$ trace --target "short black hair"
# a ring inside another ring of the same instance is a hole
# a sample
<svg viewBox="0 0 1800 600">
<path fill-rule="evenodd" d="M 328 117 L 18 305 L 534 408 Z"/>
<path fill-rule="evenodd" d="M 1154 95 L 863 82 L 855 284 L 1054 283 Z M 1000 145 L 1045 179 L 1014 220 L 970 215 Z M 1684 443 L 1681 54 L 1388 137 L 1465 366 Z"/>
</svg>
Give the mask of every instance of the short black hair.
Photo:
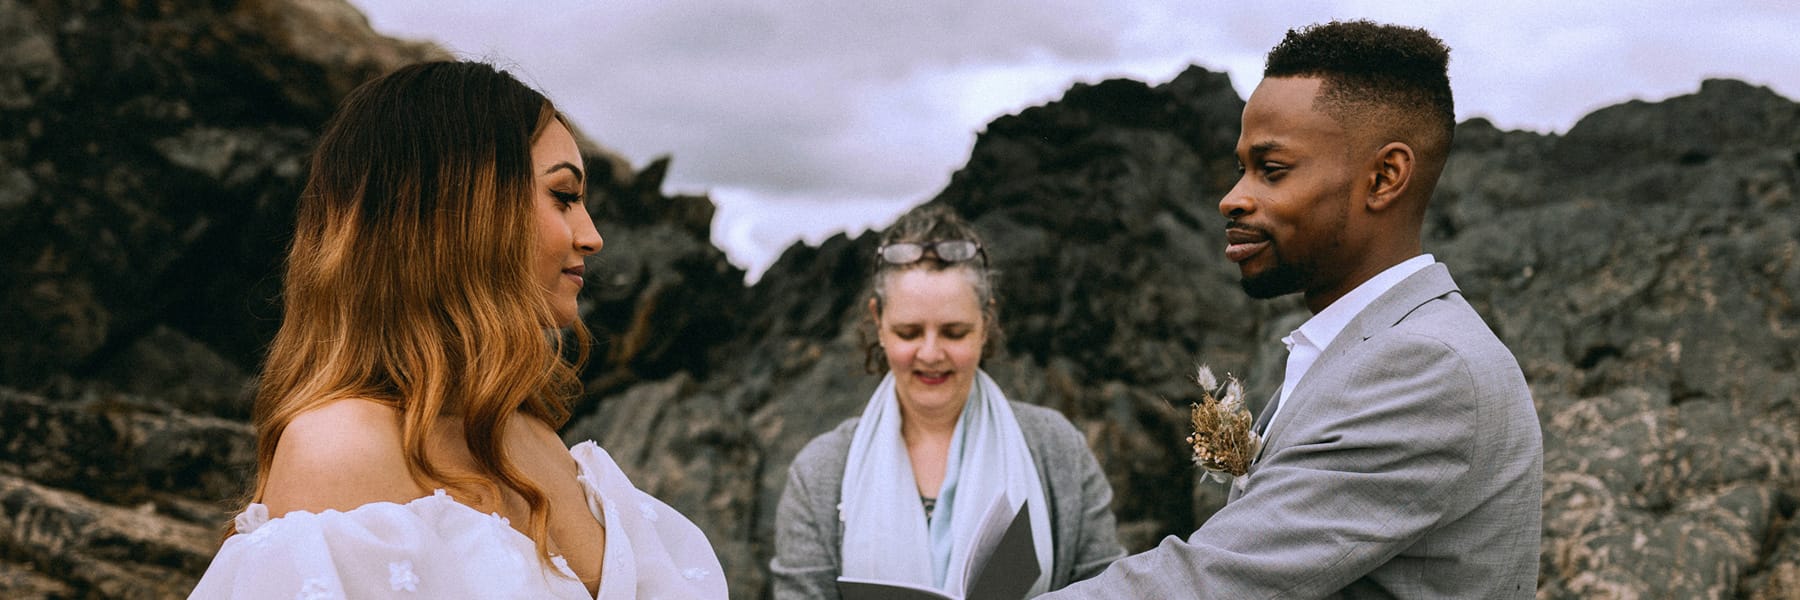
<svg viewBox="0 0 1800 600">
<path fill-rule="evenodd" d="M 1328 115 L 1349 127 L 1372 115 L 1369 108 L 1377 108 L 1388 119 L 1398 118 L 1405 125 L 1423 126 L 1419 133 L 1442 135 L 1439 152 L 1447 151 L 1455 128 L 1454 103 L 1447 72 L 1449 49 L 1441 40 L 1422 29 L 1356 20 L 1312 25 L 1288 31 L 1284 39 L 1267 54 L 1264 77 L 1317 77 L 1323 80 L 1317 106 Z"/>
</svg>

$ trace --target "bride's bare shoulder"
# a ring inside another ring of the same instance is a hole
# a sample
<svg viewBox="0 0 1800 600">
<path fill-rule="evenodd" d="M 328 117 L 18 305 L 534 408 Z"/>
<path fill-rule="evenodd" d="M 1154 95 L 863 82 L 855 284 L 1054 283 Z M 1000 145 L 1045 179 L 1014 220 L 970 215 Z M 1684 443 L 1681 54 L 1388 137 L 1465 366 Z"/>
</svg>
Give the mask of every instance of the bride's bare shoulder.
<svg viewBox="0 0 1800 600">
<path fill-rule="evenodd" d="M 318 512 L 329 509 L 345 511 L 373 502 L 406 502 L 424 495 L 407 471 L 397 410 L 387 405 L 363 399 L 344 399 L 327 403 L 296 416 L 280 435 L 262 499 L 273 517 L 297 510 Z"/>
</svg>

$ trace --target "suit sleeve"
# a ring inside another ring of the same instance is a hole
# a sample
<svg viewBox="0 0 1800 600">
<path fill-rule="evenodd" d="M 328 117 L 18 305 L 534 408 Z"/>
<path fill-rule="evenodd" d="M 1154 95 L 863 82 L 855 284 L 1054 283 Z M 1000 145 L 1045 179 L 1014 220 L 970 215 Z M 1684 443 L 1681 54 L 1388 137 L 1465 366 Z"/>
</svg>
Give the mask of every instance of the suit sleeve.
<svg viewBox="0 0 1800 600">
<path fill-rule="evenodd" d="M 803 474 L 810 472 L 802 463 L 811 454 L 803 451 L 794 466 L 790 467 L 787 484 L 778 503 L 775 530 L 775 555 L 770 564 L 772 595 L 776 600 L 826 599 L 835 600 L 840 597 L 835 581 L 841 568 L 833 547 L 835 541 L 828 532 L 825 519 L 837 519 L 837 514 L 822 514 L 817 510 L 814 486 Z"/>
<path fill-rule="evenodd" d="M 1431 529 L 1472 509 L 1469 501 L 1452 492 L 1472 469 L 1476 416 L 1471 371 L 1453 348 L 1429 336 L 1398 333 L 1369 340 L 1334 368 L 1347 369 L 1348 379 L 1278 417 L 1293 420 L 1249 474 L 1243 497 L 1227 505 L 1185 540 L 1169 537 L 1151 551 L 1123 559 L 1097 577 L 1063 590 L 1062 598 L 1325 598 L 1391 559 Z"/>
</svg>

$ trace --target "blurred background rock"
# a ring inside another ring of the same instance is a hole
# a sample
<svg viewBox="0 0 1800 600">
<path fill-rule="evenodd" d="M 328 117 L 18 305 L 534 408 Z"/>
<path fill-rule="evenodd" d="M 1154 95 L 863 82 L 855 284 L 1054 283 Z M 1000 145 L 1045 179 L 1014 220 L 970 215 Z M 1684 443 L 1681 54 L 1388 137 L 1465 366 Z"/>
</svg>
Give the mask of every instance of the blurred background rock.
<svg viewBox="0 0 1800 600">
<path fill-rule="evenodd" d="M 382 38 L 342 0 L 255 0 L 202 3 L 0 1 L 0 597 L 10 598 L 183 598 L 203 570 L 254 469 L 248 398 L 264 345 L 279 323 L 279 266 L 311 143 L 339 98 L 360 82 L 410 61 L 448 57 L 432 45 Z M 1799 378 L 1800 336 L 1800 105 L 1758 86 L 1710 79 L 1694 95 L 1600 109 L 1560 136 L 1499 130 L 1480 118 L 1463 123 L 1428 224 L 1427 249 L 1451 266 L 1466 295 L 1519 357 L 1539 406 L 1547 452 L 1540 598 L 1800 598 Z M 1199 481 L 1184 454 L 1186 374 L 1197 360 L 1246 376 L 1252 398 L 1265 398 L 1279 382 L 1282 336 L 1307 317 L 1296 299 L 1252 303 L 1237 289 L 1215 205 L 1236 177 L 1232 154 L 1242 102 L 1223 75 L 1195 68 L 1158 87 L 1121 79 L 1074 87 L 1059 101 L 995 120 L 979 137 L 969 162 L 933 201 L 953 205 L 985 232 L 1000 272 L 1005 352 L 984 364 L 1015 398 L 1063 410 L 1086 434 L 1115 488 L 1121 538 L 1133 552 L 1193 530 L 1224 501 L 1224 487 Z M 718 549 L 737 598 L 765 597 L 774 508 L 791 458 L 809 438 L 859 411 L 877 379 L 862 372 L 858 300 L 875 242 L 872 234 L 791 247 L 753 287 L 710 241 L 711 200 L 662 192 L 669 157 L 639 163 L 586 142 L 596 219 L 607 241 L 581 308 L 598 341 L 568 440 L 597 439 L 641 486 L 696 520 Z"/>
</svg>

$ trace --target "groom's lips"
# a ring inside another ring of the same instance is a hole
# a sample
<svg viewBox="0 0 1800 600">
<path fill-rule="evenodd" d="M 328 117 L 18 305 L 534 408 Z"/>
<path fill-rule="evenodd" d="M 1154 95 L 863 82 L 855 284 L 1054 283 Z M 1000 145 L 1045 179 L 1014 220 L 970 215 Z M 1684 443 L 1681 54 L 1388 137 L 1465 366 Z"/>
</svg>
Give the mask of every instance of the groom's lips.
<svg viewBox="0 0 1800 600">
<path fill-rule="evenodd" d="M 1234 263 L 1240 263 L 1259 253 L 1270 245 L 1269 237 L 1260 231 L 1240 226 L 1232 226 L 1227 228 L 1225 255 L 1227 259 Z"/>
</svg>

